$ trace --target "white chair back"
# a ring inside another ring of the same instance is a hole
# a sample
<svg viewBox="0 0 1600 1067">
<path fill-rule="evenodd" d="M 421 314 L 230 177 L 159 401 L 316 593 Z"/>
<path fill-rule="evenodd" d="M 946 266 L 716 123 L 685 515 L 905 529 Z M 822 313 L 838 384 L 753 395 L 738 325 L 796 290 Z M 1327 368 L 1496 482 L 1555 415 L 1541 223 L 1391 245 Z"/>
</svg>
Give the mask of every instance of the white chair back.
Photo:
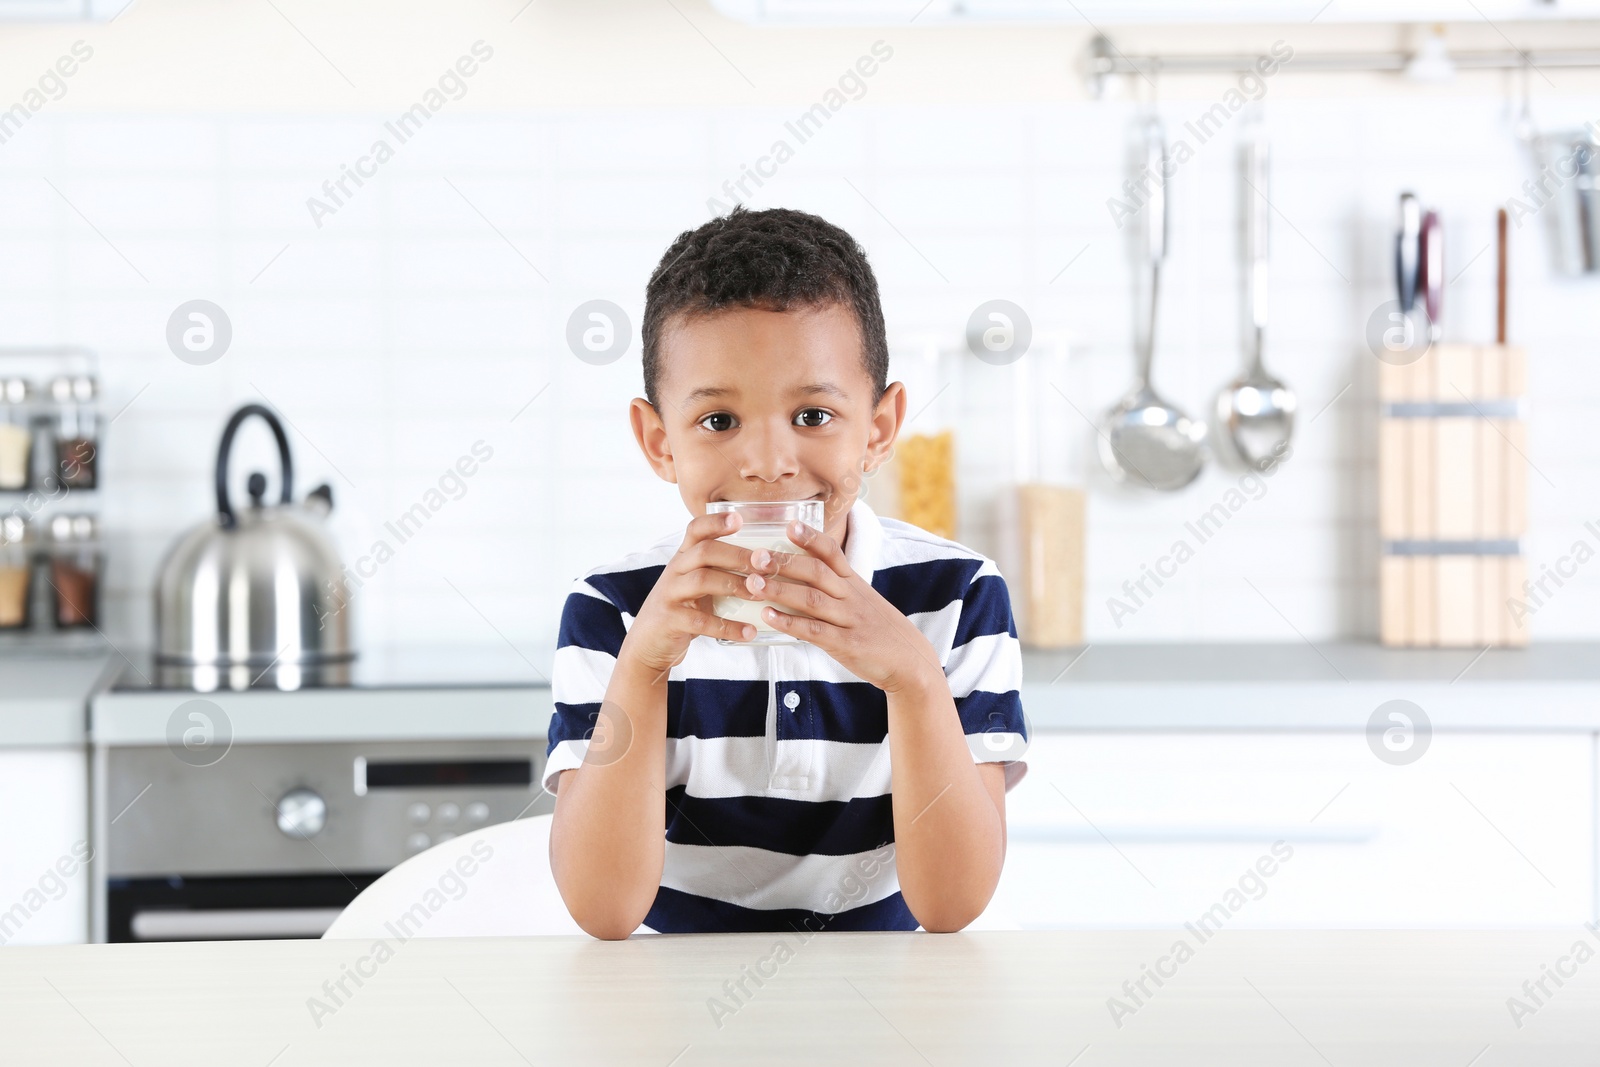
<svg viewBox="0 0 1600 1067">
<path fill-rule="evenodd" d="M 490 937 L 583 934 L 561 898 L 549 865 L 549 838 L 553 816 L 545 814 L 494 825 L 439 843 L 390 870 L 353 900 L 323 934 L 324 939 L 409 939 L 413 937 Z M 1020 929 L 998 898 L 968 929 Z M 633 936 L 655 933 L 640 924 Z"/>
<path fill-rule="evenodd" d="M 404 861 L 362 892 L 322 935 L 328 939 L 384 939 L 420 937 L 469 937 L 583 934 L 559 895 L 549 864 L 549 836 L 553 816 L 545 814 L 494 825 L 444 841 Z"/>
</svg>

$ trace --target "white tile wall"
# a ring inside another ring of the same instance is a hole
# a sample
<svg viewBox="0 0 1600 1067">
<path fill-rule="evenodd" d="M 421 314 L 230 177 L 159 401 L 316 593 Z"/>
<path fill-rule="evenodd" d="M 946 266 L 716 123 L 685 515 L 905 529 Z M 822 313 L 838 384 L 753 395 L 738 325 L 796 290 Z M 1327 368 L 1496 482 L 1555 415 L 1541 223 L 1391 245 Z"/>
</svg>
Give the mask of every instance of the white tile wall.
<svg viewBox="0 0 1600 1067">
<path fill-rule="evenodd" d="M 786 133 L 781 109 L 441 114 L 319 229 L 304 203 L 379 136 L 383 116 L 281 118 L 148 115 L 41 115 L 0 151 L 0 345 L 84 344 L 100 352 L 112 425 L 104 443 L 105 514 L 110 535 L 109 632 L 120 643 L 148 639 L 148 587 L 166 544 L 205 514 L 217 432 L 232 405 L 266 397 L 290 419 L 302 490 L 333 482 L 341 543 L 352 561 L 480 438 L 495 457 L 358 595 L 363 640 L 551 642 L 569 579 L 687 522 L 675 488 L 654 479 L 630 439 L 625 404 L 639 392 L 637 326 L 646 276 L 673 235 L 707 218 L 707 201 Z M 1132 374 L 1128 255 L 1105 207 L 1122 183 L 1130 107 L 1120 104 L 996 108 L 846 108 L 748 199 L 821 212 L 866 243 L 879 276 L 892 336 L 958 337 L 978 302 L 1004 296 L 1028 308 L 1040 338 L 1067 337 L 1072 345 L 1048 416 L 1069 441 L 1057 463 L 1091 485 L 1087 630 L 1092 641 L 1371 636 L 1375 630 L 1374 376 L 1361 334 L 1368 313 L 1390 294 L 1394 197 L 1410 187 L 1443 212 L 1447 236 L 1449 334 L 1460 340 L 1492 339 L 1493 212 L 1527 175 L 1501 99 L 1442 97 L 1393 105 L 1381 100 L 1268 101 L 1275 143 L 1271 366 L 1297 390 L 1304 410 L 1293 461 L 1145 608 L 1116 627 L 1105 602 L 1239 478 L 1216 469 L 1179 495 L 1125 495 L 1093 469 L 1089 416 L 1113 402 Z M 1600 283 L 1552 279 L 1538 221 L 1513 232 L 1511 330 L 1532 351 L 1532 563 L 1555 559 L 1599 516 Z M 1197 414 L 1238 365 L 1232 129 L 1201 147 L 1171 184 L 1173 228 L 1155 371 L 1160 389 Z M 995 555 L 994 491 L 1011 474 L 1011 371 L 974 365 L 965 372 L 959 421 L 964 541 Z M 614 299 L 635 317 L 631 357 L 600 369 L 564 350 L 564 319 L 580 301 Z M 164 324 L 177 304 L 201 296 L 225 307 L 236 330 L 231 351 L 213 366 L 189 367 L 165 349 Z M 1535 616 L 1540 638 L 1600 637 L 1600 562 Z M 240 472 L 266 463 L 265 434 L 252 435 Z M 1201 106 L 1169 104 L 1173 136 Z"/>
</svg>

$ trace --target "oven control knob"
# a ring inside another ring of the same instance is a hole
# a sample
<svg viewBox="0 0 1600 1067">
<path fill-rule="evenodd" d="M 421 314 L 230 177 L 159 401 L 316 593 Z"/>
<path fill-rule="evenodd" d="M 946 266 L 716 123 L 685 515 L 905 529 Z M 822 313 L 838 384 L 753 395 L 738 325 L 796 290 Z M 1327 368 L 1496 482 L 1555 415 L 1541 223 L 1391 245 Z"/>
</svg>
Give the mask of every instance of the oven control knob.
<svg viewBox="0 0 1600 1067">
<path fill-rule="evenodd" d="M 315 836 L 325 827 L 327 816 L 327 806 L 325 800 L 315 791 L 304 788 L 296 788 L 283 795 L 277 804 L 277 827 L 287 836 L 304 839 Z"/>
</svg>

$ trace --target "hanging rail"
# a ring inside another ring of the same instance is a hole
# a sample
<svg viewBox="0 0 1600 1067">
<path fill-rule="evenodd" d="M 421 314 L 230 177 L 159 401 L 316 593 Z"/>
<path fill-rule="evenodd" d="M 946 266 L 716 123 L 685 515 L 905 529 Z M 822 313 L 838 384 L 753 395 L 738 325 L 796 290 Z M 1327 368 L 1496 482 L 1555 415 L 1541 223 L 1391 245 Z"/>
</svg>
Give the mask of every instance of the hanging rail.
<svg viewBox="0 0 1600 1067">
<path fill-rule="evenodd" d="M 1255 70 L 1262 54 L 1248 53 L 1225 54 L 1129 55 L 1118 51 L 1105 36 L 1097 36 L 1089 43 L 1083 67 L 1091 97 L 1100 98 L 1107 77 L 1118 75 L 1180 75 L 1242 73 Z M 1490 51 L 1449 51 L 1449 64 L 1463 70 L 1566 68 L 1600 68 L 1600 50 L 1504 50 Z M 1413 52 L 1386 51 L 1382 52 L 1316 53 L 1295 53 L 1291 61 L 1281 64 L 1277 69 L 1310 72 L 1353 72 L 1402 73 L 1416 56 Z"/>
</svg>

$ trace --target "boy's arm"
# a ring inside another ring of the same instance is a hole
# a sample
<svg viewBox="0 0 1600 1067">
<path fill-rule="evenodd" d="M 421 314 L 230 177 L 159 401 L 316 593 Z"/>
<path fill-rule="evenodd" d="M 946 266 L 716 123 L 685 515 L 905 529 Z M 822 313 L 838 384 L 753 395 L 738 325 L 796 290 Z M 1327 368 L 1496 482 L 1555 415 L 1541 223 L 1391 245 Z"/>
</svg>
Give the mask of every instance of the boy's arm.
<svg viewBox="0 0 1600 1067">
<path fill-rule="evenodd" d="M 657 894 L 664 865 L 666 704 L 668 673 L 639 666 L 624 648 L 613 671 L 584 764 L 560 773 L 550 844 L 551 867 L 561 896 L 579 926 L 597 939 L 627 938 L 645 918 Z"/>
<path fill-rule="evenodd" d="M 738 527 L 738 516 L 714 514 L 691 519 L 683 543 L 658 575 L 630 627 L 625 626 L 618 606 L 587 583 L 565 605 L 551 688 L 557 707 L 552 742 L 559 736 L 565 768 L 553 772 L 547 763 L 546 778 L 554 773 L 557 801 L 550 846 L 552 873 L 570 913 L 586 932 L 603 939 L 625 939 L 643 921 L 658 894 L 665 856 L 665 749 L 669 671 L 684 659 L 695 636 L 749 641 L 756 627 L 710 614 L 712 597 L 741 594 L 743 581 L 738 572 L 749 567 L 749 550 L 716 539 Z M 580 764 L 573 742 L 582 740 Z"/>
<path fill-rule="evenodd" d="M 976 759 L 967 726 L 989 721 L 983 738 L 1015 752 L 1006 762 L 1015 762 L 1026 745 L 1026 726 L 1020 704 L 1021 656 L 1005 583 L 994 563 L 984 558 L 964 590 L 947 663 L 941 663 L 934 647 L 908 616 L 852 570 L 838 543 L 823 533 L 793 522 L 787 533 L 805 555 L 752 552 L 749 595 L 772 603 L 762 615 L 778 629 L 807 640 L 886 694 L 897 868 L 904 901 L 928 931 L 957 931 L 982 913 L 997 886 L 1006 846 L 1003 796 L 1005 767 Z M 781 574 L 786 581 L 770 581 L 764 576 Z"/>
<path fill-rule="evenodd" d="M 998 763 L 975 763 L 945 676 L 938 672 L 931 672 L 902 689 L 887 692 L 896 864 L 901 890 L 908 908 L 928 932 L 947 932 L 962 929 L 984 911 L 997 886 L 1005 854 L 1004 767 Z"/>
</svg>

